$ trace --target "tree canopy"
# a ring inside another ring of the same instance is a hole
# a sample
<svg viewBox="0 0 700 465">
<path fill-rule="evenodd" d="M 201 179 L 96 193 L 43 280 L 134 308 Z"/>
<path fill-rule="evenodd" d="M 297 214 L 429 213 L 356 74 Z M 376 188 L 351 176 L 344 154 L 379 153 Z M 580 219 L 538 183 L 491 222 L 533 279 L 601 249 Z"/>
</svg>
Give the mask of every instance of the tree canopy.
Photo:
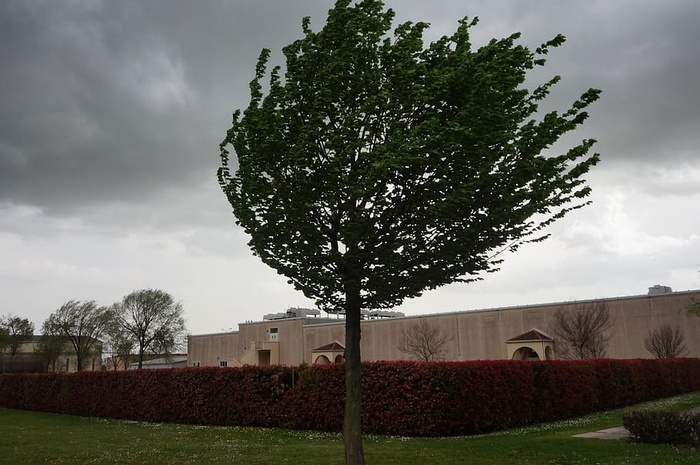
<svg viewBox="0 0 700 465">
<path fill-rule="evenodd" d="M 169 293 L 156 289 L 143 289 L 131 293 L 123 298 L 121 302 L 113 305 L 111 315 L 114 323 L 111 327 L 109 333 L 117 346 L 117 352 L 124 352 L 129 346 L 130 341 L 138 350 L 137 356 L 138 368 L 142 368 L 144 357 L 147 352 L 169 355 L 178 344 L 185 331 L 185 325 L 182 305 L 174 300 Z"/>
<path fill-rule="evenodd" d="M 132 359 L 134 359 L 133 353 L 136 346 L 136 342 L 132 333 L 125 329 L 113 315 L 105 332 L 105 338 L 103 346 L 103 358 L 107 367 L 115 370 L 122 369 L 127 370 Z"/>
<path fill-rule="evenodd" d="M 47 334 L 59 335 L 69 342 L 75 352 L 77 366 L 76 370 L 80 371 L 84 369 L 85 362 L 93 351 L 101 344 L 100 340 L 107 326 L 108 319 L 107 308 L 98 306 L 94 300 L 82 302 L 78 300 L 69 300 L 49 316 L 44 325 Z"/>
<path fill-rule="evenodd" d="M 403 24 L 396 29 L 394 39 L 386 38 L 394 12 L 383 10 L 380 2 L 366 0 L 353 9 L 341 0 L 330 13 L 322 32 L 311 32 L 307 18 L 303 25 L 305 37 L 284 48 L 286 66 L 283 80 L 278 66 L 272 70 L 267 96 L 262 91 L 269 50 L 262 51 L 251 86 L 251 102 L 243 114 L 234 114 L 233 125 L 221 146 L 220 183 L 231 203 L 238 221 L 251 236 L 250 246 L 262 260 L 290 279 L 292 283 L 326 310 L 342 309 L 345 299 L 345 279 L 351 275 L 360 282 L 362 308 L 388 308 L 429 289 L 456 281 L 470 281 L 481 272 L 493 270 L 499 262 L 490 258 L 504 248 L 513 248 L 571 210 L 582 206 L 589 190 L 581 178 L 599 158 L 587 153 L 593 141 L 588 139 L 561 155 L 544 156 L 540 153 L 587 118 L 586 106 L 598 98 L 599 91 L 590 89 L 563 114 L 553 111 L 535 121 L 539 103 L 559 79 L 555 77 L 531 92 L 522 87 L 528 70 L 544 64 L 542 56 L 565 41 L 559 35 L 533 52 L 515 42 L 519 34 L 491 42 L 475 51 L 471 47 L 469 30 L 477 21 L 463 19 L 454 35 L 442 38 L 425 47 L 421 38 L 427 23 Z M 237 155 L 238 169 L 233 175 L 229 169 L 229 143 Z"/>
<path fill-rule="evenodd" d="M 31 341 L 34 333 L 34 324 L 26 318 L 19 317 L 19 316 L 8 315 L 5 317 L 0 319 L 0 328 L 4 329 L 7 335 L 6 337 L 7 345 L 11 357 L 15 356 L 20 347 L 24 342 Z M 2 345 L 0 342 L 0 349 Z"/>
<path fill-rule="evenodd" d="M 44 324 L 43 330 L 44 334 L 57 336 L 70 343 L 76 355 L 78 372 L 83 370 L 85 361 L 101 342 L 99 338 L 103 335 L 109 320 L 107 308 L 98 306 L 95 301 L 80 301 L 72 300 L 67 302 L 48 317 Z"/>
<path fill-rule="evenodd" d="M 365 0 L 351 6 L 349 0 L 338 0 L 320 31 L 312 31 L 309 17 L 302 21 L 303 37 L 284 48 L 285 67 L 273 67 L 265 84 L 271 50 L 262 49 L 250 87 L 251 99 L 246 110 L 234 112 L 232 125 L 220 146 L 219 184 L 230 202 L 238 223 L 249 234 L 252 251 L 327 312 L 346 312 L 346 432 L 351 415 L 355 435 L 359 437 L 359 309 L 387 308 L 434 288 L 457 281 L 471 281 L 499 267 L 498 253 L 547 237 L 542 228 L 585 204 L 590 190 L 583 177 L 600 158 L 588 152 L 595 141 L 587 139 L 560 154 L 546 152 L 563 135 L 577 128 L 588 116 L 586 108 L 599 97 L 599 90 L 588 89 L 565 111 L 540 114 L 538 105 L 560 79 L 556 76 L 531 90 L 524 86 L 527 71 L 545 64 L 545 55 L 566 40 L 560 34 L 533 51 L 517 43 L 518 33 L 474 49 L 469 35 L 478 20 L 463 18 L 454 33 L 426 45 L 422 36 L 429 24 L 421 22 L 399 24 L 390 36 L 395 13 L 376 0 Z M 353 464 L 363 462 L 361 448 L 350 452 L 346 433 L 346 461 Z M 237 165 L 231 166 L 229 147 L 235 152 Z"/>
<path fill-rule="evenodd" d="M 68 342 L 68 340 L 63 333 L 59 329 L 54 327 L 46 320 L 42 326 L 42 334 L 34 351 L 36 356 L 41 360 L 42 369 L 47 372 L 50 371 L 57 371 L 59 367 L 57 365 L 58 360 Z"/>
</svg>

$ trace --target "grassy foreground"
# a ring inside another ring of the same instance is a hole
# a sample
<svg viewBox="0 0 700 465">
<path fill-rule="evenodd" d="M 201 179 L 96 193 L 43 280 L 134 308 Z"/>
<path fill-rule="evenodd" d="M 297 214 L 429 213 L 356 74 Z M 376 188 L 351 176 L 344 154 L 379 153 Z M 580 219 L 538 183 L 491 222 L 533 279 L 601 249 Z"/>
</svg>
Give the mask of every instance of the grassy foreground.
<svg viewBox="0 0 700 465">
<path fill-rule="evenodd" d="M 314 432 L 232 427 L 212 427 L 174 424 L 151 424 L 0 409 L 0 464 L 249 464 L 343 464 L 343 445 L 340 435 Z M 608 440 L 573 438 L 571 435 L 620 425 L 623 409 L 565 421 L 544 424 L 477 437 L 435 438 L 415 438 L 368 436 L 364 439 L 367 464 L 517 464 L 648 464 L 700 464 L 700 451 L 691 448 L 638 444 L 626 439 Z M 638 406 L 666 406 L 679 410 L 700 406 L 700 391 Z"/>
</svg>

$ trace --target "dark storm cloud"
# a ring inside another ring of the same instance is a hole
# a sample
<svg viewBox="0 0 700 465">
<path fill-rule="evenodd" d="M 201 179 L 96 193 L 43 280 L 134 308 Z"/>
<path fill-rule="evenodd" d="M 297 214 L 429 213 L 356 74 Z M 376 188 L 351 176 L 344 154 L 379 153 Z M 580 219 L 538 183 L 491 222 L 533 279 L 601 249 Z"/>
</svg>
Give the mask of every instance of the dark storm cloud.
<svg viewBox="0 0 700 465">
<path fill-rule="evenodd" d="M 644 162 L 668 166 L 690 159 L 696 159 L 700 143 L 700 134 L 696 129 L 700 124 L 700 115 L 697 110 L 700 100 L 697 83 L 700 78 L 700 48 L 691 45 L 700 42 L 700 30 L 696 25 L 696 18 L 700 17 L 700 2 L 651 2 L 641 5 L 636 2 L 594 2 L 587 20 L 575 25 L 569 52 L 569 73 L 604 89 L 604 94 L 589 129 L 597 134 L 609 157 L 632 163 Z"/>
<path fill-rule="evenodd" d="M 146 190 L 157 186 L 184 161 L 183 150 L 173 152 L 174 142 L 188 142 L 180 134 L 184 121 L 182 110 L 187 108 L 187 99 L 192 97 L 182 70 L 168 48 L 156 38 L 141 35 L 130 29 L 128 9 L 118 15 L 100 8 L 54 2 L 38 5 L 31 2 L 18 2 L 3 5 L 2 27 L 3 98 L 0 125 L 2 176 L 0 198 L 36 204 L 50 209 L 99 201 L 117 195 L 136 198 Z"/>
<path fill-rule="evenodd" d="M 700 80 L 700 48 L 693 45 L 700 42 L 700 28 L 695 24 L 700 12 L 700 2 L 686 1 L 655 2 L 625 1 L 601 1 L 583 2 L 563 1 L 519 2 L 512 8 L 503 8 L 504 2 L 488 2 L 488 8 L 478 13 L 482 20 L 478 27 L 495 34 L 522 31 L 522 42 L 533 47 L 557 33 L 567 35 L 567 43 L 549 54 L 547 66 L 537 76 L 561 75 L 563 79 L 553 93 L 546 107 L 563 109 L 579 94 L 589 87 L 603 89 L 602 99 L 590 108 L 591 118 L 579 133 L 600 140 L 596 150 L 602 151 L 605 163 L 631 163 L 670 164 L 696 159 L 700 143 L 700 111 L 700 92 L 697 84 Z M 488 25 L 492 21 L 500 22 L 503 30 L 497 33 Z"/>
<path fill-rule="evenodd" d="M 83 206 L 94 207 L 104 202 L 145 203 L 163 189 L 193 189 L 214 178 L 218 146 L 234 109 L 246 105 L 255 60 L 261 47 L 270 47 L 279 61 L 279 49 L 299 36 L 301 16 L 312 15 L 314 28 L 321 27 L 331 1 L 147 1 L 48 1 L 3 1 L 0 12 L 0 201 L 35 205 L 47 212 L 64 213 Z M 474 31 L 476 42 L 522 30 L 522 42 L 533 47 L 561 32 L 570 38 L 562 49 L 554 51 L 542 76 L 562 73 L 564 80 L 552 95 L 552 107 L 564 109 L 589 86 L 604 89 L 602 100 L 591 108 L 592 118 L 577 138 L 588 136 L 597 138 L 605 161 L 668 163 L 695 157 L 700 144 L 698 79 L 700 30 L 693 22 L 700 16 L 700 2 L 458 2 L 437 0 L 430 2 L 388 1 L 397 12 L 397 20 L 424 20 L 433 24 L 428 39 L 453 32 L 460 17 L 480 15 L 481 21 Z"/>
<path fill-rule="evenodd" d="M 262 46 L 259 33 L 256 40 L 248 40 L 257 27 L 277 33 L 281 29 L 275 21 L 288 22 L 287 31 L 298 29 L 298 20 L 271 3 L 245 2 L 195 4 L 191 2 L 21 2 L 5 2 L 0 8 L 2 78 L 0 96 L 0 201 L 31 204 L 59 213 L 76 207 L 114 200 L 137 202 L 164 188 L 191 189 L 209 177 L 213 183 L 217 156 L 216 150 L 235 105 L 245 104 L 245 94 L 257 54 Z"/>
<path fill-rule="evenodd" d="M 432 16 L 431 11 L 448 11 L 453 17 L 433 22 L 433 29 L 440 29 L 440 34 L 449 33 L 454 26 L 450 22 L 463 15 L 479 16 L 481 22 L 471 31 L 476 43 L 483 43 L 491 37 L 502 37 L 514 32 L 522 32 L 521 42 L 533 48 L 561 32 L 568 40 L 561 48 L 552 50 L 545 68 L 534 72 L 535 80 L 540 82 L 557 73 L 563 78 L 543 107 L 550 109 L 564 109 L 589 86 L 603 89 L 602 99 L 590 108 L 591 118 L 573 138 L 593 137 L 599 140 L 596 150 L 602 152 L 605 163 L 642 163 L 669 165 L 696 160 L 700 145 L 700 114 L 697 110 L 700 106 L 700 46 L 700 29 L 696 24 L 700 14 L 700 2 L 685 0 L 663 2 L 630 0 L 612 2 L 605 0 L 581 2 L 556 0 L 532 2 L 451 2 L 449 6 L 434 2 L 426 2 L 408 9 L 401 0 L 390 3 L 403 17 L 415 20 Z"/>
<path fill-rule="evenodd" d="M 61 302 L 78 297 L 108 304 L 137 288 L 158 287 L 185 301 L 190 331 L 209 332 L 289 307 L 314 305 L 249 253 L 245 232 L 236 227 L 230 206 L 215 183 L 219 144 L 229 125 L 232 111 L 248 105 L 248 88 L 261 47 L 270 47 L 274 64 L 282 61 L 280 49 L 301 35 L 301 17 L 311 15 L 313 29 L 321 28 L 333 0 L 0 0 L 0 291 L 6 309 L 25 315 L 39 325 Z M 533 86 L 559 73 L 563 78 L 542 109 L 565 109 L 590 86 L 603 89 L 602 99 L 590 108 L 591 118 L 582 128 L 555 148 L 564 150 L 584 137 L 596 137 L 603 161 L 590 174 L 593 205 L 577 211 L 551 227 L 552 239 L 527 246 L 505 260 L 503 270 L 481 282 L 433 291 L 409 302 L 405 309 L 420 313 L 641 293 L 656 282 L 682 289 L 697 288 L 698 222 L 694 213 L 700 200 L 699 62 L 700 4 L 697 0 L 554 0 L 522 1 L 388 0 L 399 21 L 428 21 L 427 42 L 454 32 L 460 17 L 481 17 L 471 36 L 476 46 L 521 31 L 521 43 L 533 48 L 562 32 L 568 43 L 550 53 L 546 68 L 533 72 L 526 85 Z"/>
</svg>

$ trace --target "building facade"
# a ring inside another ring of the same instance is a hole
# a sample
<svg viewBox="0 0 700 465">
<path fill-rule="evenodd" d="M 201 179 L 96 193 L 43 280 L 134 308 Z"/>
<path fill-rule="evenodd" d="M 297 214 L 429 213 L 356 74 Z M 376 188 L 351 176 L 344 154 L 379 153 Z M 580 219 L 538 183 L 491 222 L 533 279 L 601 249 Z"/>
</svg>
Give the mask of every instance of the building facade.
<svg viewBox="0 0 700 465">
<path fill-rule="evenodd" d="M 19 372 L 56 372 L 60 371 L 67 372 L 77 372 L 77 356 L 70 342 L 65 342 L 55 349 L 54 353 L 45 353 L 40 350 L 41 336 L 36 335 L 30 340 L 23 342 L 19 347 L 16 355 L 12 357 L 7 353 L 0 353 L 0 373 Z M 102 342 L 97 341 L 89 354 L 83 362 L 83 371 L 93 371 L 102 369 Z"/>
<path fill-rule="evenodd" d="M 626 359 L 654 357 L 644 348 L 644 341 L 650 332 L 664 325 L 681 328 L 690 357 L 700 357 L 700 317 L 686 313 L 689 307 L 700 300 L 700 290 L 680 292 L 651 292 L 647 295 L 533 305 L 448 313 L 366 320 L 361 323 L 361 352 L 363 361 L 411 359 L 411 356 L 399 350 L 402 336 L 411 326 L 419 324 L 423 320 L 446 336 L 444 347 L 444 359 L 454 361 L 496 359 L 557 359 L 557 341 L 553 331 L 554 315 L 559 309 L 566 311 L 597 303 L 604 303 L 610 315 L 609 339 L 606 348 L 605 357 Z M 188 339 L 188 366 L 291 365 L 337 362 L 341 360 L 345 333 L 344 319 L 328 318 L 294 317 L 239 324 L 239 331 L 213 334 L 191 335 Z"/>
</svg>

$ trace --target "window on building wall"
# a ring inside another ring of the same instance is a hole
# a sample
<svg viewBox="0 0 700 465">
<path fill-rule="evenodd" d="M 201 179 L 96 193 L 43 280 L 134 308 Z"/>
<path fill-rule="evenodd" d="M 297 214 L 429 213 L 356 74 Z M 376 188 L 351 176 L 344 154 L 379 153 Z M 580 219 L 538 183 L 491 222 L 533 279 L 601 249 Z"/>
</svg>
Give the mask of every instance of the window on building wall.
<svg viewBox="0 0 700 465">
<path fill-rule="evenodd" d="M 279 331 L 277 327 L 274 327 L 269 329 L 269 339 L 270 341 L 274 341 L 278 340 L 278 337 Z"/>
<path fill-rule="evenodd" d="M 200 362 L 198 361 L 194 361 L 193 363 L 192 361 L 192 366 L 196 367 L 200 367 Z"/>
<path fill-rule="evenodd" d="M 227 367 L 227 361 L 225 360 L 220 360 L 219 362 L 219 366 L 222 367 Z"/>
</svg>

